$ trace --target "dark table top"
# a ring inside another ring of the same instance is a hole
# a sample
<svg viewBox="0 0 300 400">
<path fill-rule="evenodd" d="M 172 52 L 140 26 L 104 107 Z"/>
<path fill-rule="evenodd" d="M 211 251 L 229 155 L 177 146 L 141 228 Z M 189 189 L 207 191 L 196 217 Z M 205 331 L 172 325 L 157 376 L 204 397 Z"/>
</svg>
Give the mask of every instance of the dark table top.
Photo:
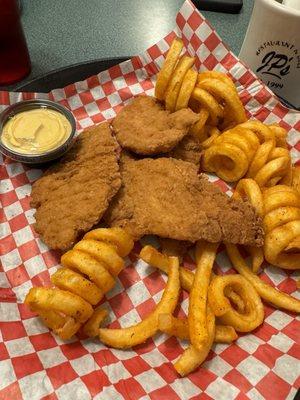
<svg viewBox="0 0 300 400">
<path fill-rule="evenodd" d="M 32 72 L 23 82 L 27 81 L 56 69 L 77 63 L 104 58 L 129 56 L 137 54 L 155 43 L 172 30 L 175 25 L 175 17 L 184 0 L 90 0 L 86 1 L 78 0 L 22 0 L 22 21 L 32 61 Z M 246 31 L 254 0 L 244 0 L 244 5 L 240 14 L 228 14 L 202 11 L 216 29 L 219 34 L 237 55 L 238 54 Z M 13 90 L 15 85 L 7 89 Z"/>
</svg>

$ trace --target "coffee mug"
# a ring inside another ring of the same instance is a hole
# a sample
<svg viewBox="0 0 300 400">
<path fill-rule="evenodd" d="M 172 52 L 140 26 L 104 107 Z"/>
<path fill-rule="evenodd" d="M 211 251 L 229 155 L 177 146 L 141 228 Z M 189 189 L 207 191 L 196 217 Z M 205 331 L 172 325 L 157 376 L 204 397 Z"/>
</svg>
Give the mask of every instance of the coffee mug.
<svg viewBox="0 0 300 400">
<path fill-rule="evenodd" d="M 253 11 L 239 57 L 244 62 L 249 66 L 286 105 L 292 108 L 300 109 L 300 11 L 280 3 L 274 0 L 255 0 Z"/>
</svg>

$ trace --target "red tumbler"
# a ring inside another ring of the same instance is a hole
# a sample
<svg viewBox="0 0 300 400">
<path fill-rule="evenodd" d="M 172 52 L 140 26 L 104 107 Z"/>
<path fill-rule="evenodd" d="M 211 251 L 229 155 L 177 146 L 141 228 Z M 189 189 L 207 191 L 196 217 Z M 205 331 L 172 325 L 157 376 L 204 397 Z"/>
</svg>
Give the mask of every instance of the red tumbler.
<svg viewBox="0 0 300 400">
<path fill-rule="evenodd" d="M 20 80 L 29 74 L 31 68 L 30 59 L 27 46 L 20 19 L 20 13 L 17 0 L 0 0 L 0 85 L 6 85 L 14 83 Z"/>
</svg>

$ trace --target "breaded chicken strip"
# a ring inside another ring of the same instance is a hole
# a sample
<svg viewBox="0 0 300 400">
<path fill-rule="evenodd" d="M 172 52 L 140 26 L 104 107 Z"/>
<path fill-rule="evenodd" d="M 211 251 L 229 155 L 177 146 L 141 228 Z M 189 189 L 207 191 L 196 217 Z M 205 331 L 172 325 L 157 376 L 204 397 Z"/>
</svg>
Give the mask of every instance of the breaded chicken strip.
<svg viewBox="0 0 300 400">
<path fill-rule="evenodd" d="M 120 188 L 121 182 L 116 151 L 118 145 L 112 136 L 108 123 L 104 123 L 87 129 L 81 134 L 72 148 L 60 161 L 52 167 L 38 180 L 34 183 L 31 194 L 32 198 L 31 206 L 37 209 L 35 216 L 36 221 L 35 230 L 49 247 L 54 249 L 65 250 L 71 247 L 78 238 L 95 224 L 99 222 L 103 214 L 108 207 L 110 201 Z"/>
<path fill-rule="evenodd" d="M 162 104 L 158 102 L 155 98 L 147 96 L 137 96 L 130 104 L 125 106 L 118 114 L 113 121 L 112 126 L 117 139 L 122 148 L 129 150 L 137 154 L 144 155 L 151 155 L 165 153 L 174 148 L 184 137 L 188 132 L 189 128 L 199 120 L 198 115 L 189 109 L 184 109 L 171 113 L 163 109 Z"/>
<path fill-rule="evenodd" d="M 121 170 L 123 184 L 118 194 L 112 202 L 104 218 L 108 225 L 124 227 L 137 239 L 147 234 L 154 234 L 161 237 L 194 242 L 200 239 L 204 239 L 210 242 L 226 241 L 230 243 L 235 243 L 259 246 L 263 244 L 263 233 L 261 221 L 250 204 L 247 202 L 235 200 L 225 194 L 215 185 L 209 182 L 206 177 L 197 173 L 197 166 L 191 163 L 171 158 L 145 159 L 135 161 L 126 155 L 122 157 Z"/>
</svg>

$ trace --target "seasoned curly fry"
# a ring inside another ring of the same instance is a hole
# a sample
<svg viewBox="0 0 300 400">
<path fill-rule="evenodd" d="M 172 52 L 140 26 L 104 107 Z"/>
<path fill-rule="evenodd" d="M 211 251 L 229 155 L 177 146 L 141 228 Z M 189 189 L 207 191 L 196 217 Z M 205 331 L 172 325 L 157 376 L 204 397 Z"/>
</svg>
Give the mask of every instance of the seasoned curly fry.
<svg viewBox="0 0 300 400">
<path fill-rule="evenodd" d="M 254 180 L 250 179 L 243 179 L 238 182 L 233 195 L 233 198 L 247 199 L 255 209 L 258 215 L 262 217 L 263 217 L 264 213 L 264 209 L 263 196 L 261 191 L 258 185 Z"/>
<path fill-rule="evenodd" d="M 266 234 L 264 248 L 265 257 L 269 263 L 287 269 L 300 269 L 300 194 L 292 187 L 282 185 L 278 185 L 273 187 L 266 189 L 263 194 L 265 212 L 264 221 L 264 227 Z"/>
<path fill-rule="evenodd" d="M 134 243 L 132 239 L 127 232 L 120 228 L 116 227 L 110 228 L 101 228 L 95 229 L 89 232 L 84 235 L 83 239 L 90 239 L 99 241 L 107 243 L 115 246 L 120 257 L 126 257 L 131 251 L 133 247 Z"/>
<path fill-rule="evenodd" d="M 73 336 L 77 332 L 81 325 L 81 323 L 75 321 L 75 319 L 71 317 L 62 315 L 61 313 L 51 310 L 44 310 L 38 309 L 38 313 L 43 322 L 46 326 L 54 331 L 61 339 L 66 340 Z"/>
<path fill-rule="evenodd" d="M 218 325 L 217 323 L 215 330 L 215 340 L 214 338 L 215 343 L 231 343 L 239 338 L 235 330 L 232 326 L 226 325 Z"/>
<path fill-rule="evenodd" d="M 260 146 L 257 150 L 247 172 L 247 177 L 252 178 L 254 178 L 261 169 L 267 162 L 268 159 L 271 152 L 274 148 L 274 141 L 272 140 L 268 140 L 263 143 Z"/>
<path fill-rule="evenodd" d="M 98 336 L 100 326 L 105 318 L 107 317 L 108 313 L 106 309 L 98 308 L 100 309 L 95 310 L 91 317 L 90 318 L 85 324 L 83 328 L 83 332 L 89 337 L 94 337 Z"/>
<path fill-rule="evenodd" d="M 246 116 L 245 111 L 237 92 L 235 85 L 228 75 L 218 71 L 205 71 L 198 74 L 192 67 L 195 59 L 186 55 L 180 57 L 180 55 L 183 45 L 181 40 L 177 38 L 173 41 L 162 68 L 158 75 L 155 90 L 155 95 L 160 101 L 165 101 L 166 109 L 172 111 L 188 107 L 199 114 L 199 121 L 190 129 L 190 133 L 196 137 L 201 142 L 205 142 L 205 149 L 213 143 L 215 138 L 219 135 L 219 130 L 232 127 L 238 124 L 246 121 Z M 207 123 L 210 128 L 208 132 L 204 129 Z M 218 129 L 212 131 L 212 127 Z"/>
<path fill-rule="evenodd" d="M 292 179 L 291 158 L 288 149 L 283 146 L 282 142 L 286 135 L 283 135 L 281 127 L 272 128 L 258 121 L 251 120 L 240 124 L 224 132 L 211 142 L 209 147 L 205 151 L 203 161 L 203 166 L 206 171 L 210 172 L 214 172 L 222 179 L 228 182 L 232 182 L 237 181 L 246 175 L 249 178 L 253 178 L 261 188 L 276 185 L 278 182 L 288 184 L 292 184 Z M 277 142 L 279 144 L 276 148 Z"/>
<path fill-rule="evenodd" d="M 183 340 L 187 340 L 190 338 L 189 333 L 188 318 L 177 318 L 170 314 L 159 314 L 159 329 L 163 332 L 176 337 Z M 238 337 L 233 327 L 226 325 L 215 325 L 215 334 L 214 343 L 230 343 L 237 339 Z"/>
<path fill-rule="evenodd" d="M 182 83 L 185 76 L 189 69 L 193 66 L 195 59 L 192 57 L 187 56 L 183 56 L 178 62 L 177 66 L 175 68 L 174 72 L 171 77 L 166 91 L 165 98 L 166 109 L 170 111 L 175 111 L 176 103 Z"/>
<path fill-rule="evenodd" d="M 269 140 L 273 141 L 275 147 L 275 138 L 274 134 L 270 128 L 266 125 L 259 121 L 255 120 L 248 120 L 248 121 L 241 124 L 239 128 L 245 128 L 250 130 L 255 133 L 259 140 L 261 144 Z"/>
<path fill-rule="evenodd" d="M 201 349 L 203 344 L 207 341 L 208 337 L 206 322 L 207 294 L 213 265 L 216 255 L 218 244 L 212 243 L 208 243 L 204 241 L 199 241 L 196 245 L 196 262 L 197 266 L 192 287 L 190 292 L 189 303 L 188 320 L 191 344 L 197 349 Z"/>
<path fill-rule="evenodd" d="M 196 85 L 200 88 L 203 89 L 220 100 L 223 100 L 231 117 L 234 118 L 235 123 L 238 124 L 246 121 L 246 116 L 244 108 L 235 90 L 227 90 L 231 87 L 227 85 L 229 84 L 223 82 L 218 79 L 206 79 L 200 82 Z"/>
<path fill-rule="evenodd" d="M 300 248 L 295 254 L 291 253 L 285 253 L 285 249 L 297 238 L 300 237 L 300 220 L 289 222 L 281 226 L 275 228 L 270 232 L 266 235 L 265 240 L 264 250 L 265 256 L 268 262 L 279 267 L 293 270 L 300 269 Z"/>
<path fill-rule="evenodd" d="M 156 250 L 153 246 L 148 245 L 143 247 L 141 251 L 139 256 L 142 260 L 151 265 L 161 270 L 167 274 L 169 273 L 169 258 L 165 255 Z M 180 266 L 179 271 L 180 283 L 183 289 L 190 291 L 193 283 L 194 277 L 194 273 Z"/>
<path fill-rule="evenodd" d="M 299 166 L 294 166 L 292 169 L 292 184 L 293 188 L 295 188 L 298 192 L 300 195 L 300 166 L 298 165 Z"/>
<path fill-rule="evenodd" d="M 204 149 L 209 148 L 220 135 L 221 134 L 220 130 L 216 127 L 209 126 L 205 126 L 203 129 L 205 130 L 204 134 L 208 137 L 203 141 L 202 140 L 201 144 Z"/>
<path fill-rule="evenodd" d="M 236 246 L 231 244 L 226 244 L 227 253 L 233 265 L 237 272 L 245 277 L 255 288 L 261 298 L 279 308 L 294 312 L 300 313 L 300 301 L 287 294 L 276 289 L 263 281 L 250 270 L 244 260 Z"/>
<path fill-rule="evenodd" d="M 45 311 L 49 310 L 53 310 L 74 318 L 78 322 L 83 323 L 91 316 L 93 311 L 92 307 L 89 303 L 78 296 L 72 293 L 63 290 L 57 289 L 48 288 L 40 287 L 34 287 L 36 288 L 31 288 L 25 299 L 25 303 L 28 304 L 33 311 L 37 311 L 41 310 Z"/>
<path fill-rule="evenodd" d="M 85 278 L 80 274 L 75 272 L 70 269 L 66 268 L 60 268 L 51 276 L 51 280 L 53 284 L 62 289 L 76 294 L 84 299 L 92 305 L 96 305 L 100 301 L 103 296 L 102 290 L 97 287 L 94 283 L 89 280 Z"/>
<path fill-rule="evenodd" d="M 257 213 L 262 218 L 264 214 L 263 196 L 260 188 L 256 182 L 252 179 L 247 179 L 242 179 L 239 181 L 233 194 L 233 197 L 236 198 L 247 199 L 250 203 L 255 209 Z M 252 246 L 247 246 L 246 248 L 248 252 L 251 256 L 252 269 L 254 273 L 258 272 L 264 260 L 264 255 L 263 250 L 264 249 Z"/>
<path fill-rule="evenodd" d="M 141 250 L 140 254 L 140 258 L 149 264 L 159 269 L 168 274 L 168 257 L 164 255 L 157 251 L 154 247 L 147 245 Z M 193 272 L 188 270 L 183 267 L 179 268 L 180 283 L 182 288 L 188 292 L 191 290 L 195 276 Z M 244 305 L 243 301 L 238 294 L 229 288 L 226 291 L 226 296 L 234 303 L 238 310 L 243 311 L 244 309 Z M 211 275 L 214 276 L 214 274 Z"/>
<path fill-rule="evenodd" d="M 238 180 L 246 174 L 247 170 L 249 164 L 247 155 L 237 146 L 231 143 L 223 142 L 225 143 L 216 143 L 216 141 L 222 138 L 221 134 L 218 139 L 204 152 L 203 162 L 203 166 L 204 170 L 210 172 L 214 172 L 222 179 L 227 182 L 233 182 Z"/>
<path fill-rule="evenodd" d="M 287 148 L 287 131 L 283 128 L 281 127 L 277 124 L 273 124 L 268 126 L 272 131 L 274 133 L 276 142 L 276 146 L 280 147 Z"/>
<path fill-rule="evenodd" d="M 236 92 L 236 88 L 231 78 L 230 78 L 225 74 L 221 72 L 217 71 L 202 71 L 202 72 L 198 74 L 197 83 L 200 83 L 204 81 L 205 80 L 213 79 L 217 79 L 228 85 L 232 90 Z"/>
<path fill-rule="evenodd" d="M 187 108 L 189 103 L 190 98 L 195 86 L 197 78 L 197 73 L 194 69 L 189 69 L 183 79 L 183 81 L 177 98 L 175 110 L 179 110 L 183 108 Z"/>
<path fill-rule="evenodd" d="M 195 99 L 201 106 L 203 108 L 208 111 L 209 117 L 209 122 L 214 126 L 218 125 L 220 121 L 223 117 L 223 109 L 215 99 L 214 96 L 205 90 L 198 87 L 194 89 L 193 94 L 193 99 Z"/>
<path fill-rule="evenodd" d="M 181 376 L 185 376 L 196 369 L 198 367 L 204 362 L 210 350 L 214 340 L 215 334 L 215 317 L 209 306 L 207 306 L 207 318 L 206 323 L 207 327 L 208 337 L 207 341 L 201 346 L 200 350 L 196 349 L 192 344 L 187 348 L 176 362 L 174 366 L 176 370 Z"/>
<path fill-rule="evenodd" d="M 95 240 L 88 239 L 84 239 L 76 244 L 74 247 L 74 250 L 78 250 L 88 254 L 100 263 L 102 263 L 106 268 L 113 276 L 117 276 L 124 267 L 124 262 L 122 258 L 118 254 L 115 247 L 113 245 L 103 242 Z"/>
<path fill-rule="evenodd" d="M 255 329 L 263 322 L 264 316 L 264 309 L 260 297 L 252 285 L 241 275 L 228 275 L 224 276 L 218 276 L 214 277 L 209 287 L 208 296 L 209 303 L 214 313 L 220 320 L 223 324 L 232 326 L 236 330 L 242 332 L 249 332 Z M 246 307 L 243 313 L 241 313 L 233 308 L 226 296 L 225 291 L 226 287 L 230 287 L 241 296 Z"/>
<path fill-rule="evenodd" d="M 193 125 L 190 129 L 190 133 L 196 137 L 200 142 L 204 141 L 206 139 L 204 130 L 203 129 L 207 121 L 209 116 L 209 112 L 206 109 L 202 108 L 199 112 L 199 119 L 197 123 Z"/>
<path fill-rule="evenodd" d="M 127 256 L 133 247 L 133 240 L 125 231 L 119 228 L 108 229 L 100 228 L 86 234 L 82 241 L 76 244 L 73 249 L 65 253 L 60 260 L 63 266 L 52 275 L 51 280 L 57 288 L 32 288 L 27 295 L 25 301 L 33 311 L 37 312 L 47 326 L 63 339 L 70 339 L 89 318 L 93 312 L 92 305 L 96 305 L 102 298 L 104 294 L 114 286 L 116 276 L 124 266 L 124 262 L 120 255 Z M 92 327 L 100 323 L 101 311 L 100 314 L 95 313 L 86 326 L 86 334 L 91 335 Z"/>
<path fill-rule="evenodd" d="M 190 336 L 189 335 L 189 329 L 188 322 L 187 318 L 180 318 L 180 319 L 175 317 L 171 314 L 160 314 L 158 320 L 158 324 L 159 330 L 172 336 L 178 337 L 180 339 L 184 340 L 188 340 Z"/>
<path fill-rule="evenodd" d="M 99 339 L 104 343 L 112 347 L 122 349 L 132 347 L 145 342 L 150 337 L 156 333 L 158 329 L 158 315 L 165 313 L 173 313 L 177 304 L 180 289 L 179 272 L 179 263 L 178 258 L 170 257 L 169 260 L 169 275 L 168 282 L 162 297 L 155 309 L 150 315 L 140 322 L 128 328 L 112 329 L 99 328 Z"/>
<path fill-rule="evenodd" d="M 259 124 L 258 127 L 250 121 L 249 122 L 238 125 L 233 128 L 229 129 L 218 136 L 204 152 L 203 163 L 204 170 L 216 173 L 219 177 L 228 182 L 234 182 L 244 177 L 256 158 L 256 154 L 260 151 L 260 137 L 257 136 L 257 132 L 264 131 Z M 259 168 L 262 166 L 256 161 L 251 171 L 253 172 L 254 168 Z M 273 148 L 273 143 L 270 150 L 270 152 Z"/>
<path fill-rule="evenodd" d="M 254 179 L 259 185 L 261 187 L 265 187 L 269 185 L 269 184 L 273 185 L 277 183 L 273 181 L 271 184 L 270 181 L 277 176 L 279 181 L 281 178 L 286 172 L 290 164 L 290 160 L 289 156 L 287 157 L 280 157 L 273 159 L 272 159 L 265 164 L 258 172 L 255 176 Z"/>
<path fill-rule="evenodd" d="M 163 65 L 157 76 L 157 81 L 155 87 L 155 96 L 160 100 L 164 100 L 166 91 L 168 85 L 173 72 L 180 56 L 180 54 L 183 48 L 183 43 L 181 39 L 175 38 L 172 43 L 165 60 Z"/>
</svg>

